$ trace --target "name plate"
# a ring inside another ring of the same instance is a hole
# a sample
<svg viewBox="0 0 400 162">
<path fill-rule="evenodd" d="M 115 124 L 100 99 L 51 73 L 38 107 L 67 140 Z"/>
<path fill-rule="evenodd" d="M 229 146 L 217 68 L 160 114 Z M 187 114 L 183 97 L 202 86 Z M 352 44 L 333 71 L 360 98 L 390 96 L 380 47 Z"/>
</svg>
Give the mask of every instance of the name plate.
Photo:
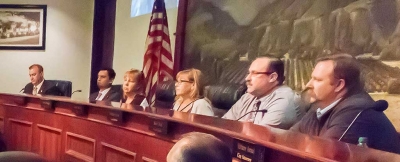
<svg viewBox="0 0 400 162">
<path fill-rule="evenodd" d="M 150 123 L 149 128 L 150 130 L 155 132 L 156 133 L 160 134 L 167 135 L 169 131 L 168 127 L 169 123 L 167 120 L 155 118 L 150 118 Z"/>
<path fill-rule="evenodd" d="M 15 97 L 13 101 L 16 105 L 21 106 L 25 106 L 27 102 L 27 97 Z"/>
<path fill-rule="evenodd" d="M 243 162 L 264 162 L 265 148 L 266 147 L 264 147 L 247 142 L 235 139 L 234 141 L 233 150 L 234 152 L 233 156 Z"/>
<path fill-rule="evenodd" d="M 108 118 L 111 122 L 118 123 L 120 124 L 124 122 L 124 111 L 114 110 L 110 110 L 108 114 Z"/>
<path fill-rule="evenodd" d="M 51 100 L 41 99 L 41 107 L 48 110 L 54 110 L 54 101 Z"/>
<path fill-rule="evenodd" d="M 76 114 L 74 115 L 81 116 L 87 116 L 88 114 L 87 106 L 85 105 L 74 105 L 72 109 L 72 111 Z"/>
</svg>

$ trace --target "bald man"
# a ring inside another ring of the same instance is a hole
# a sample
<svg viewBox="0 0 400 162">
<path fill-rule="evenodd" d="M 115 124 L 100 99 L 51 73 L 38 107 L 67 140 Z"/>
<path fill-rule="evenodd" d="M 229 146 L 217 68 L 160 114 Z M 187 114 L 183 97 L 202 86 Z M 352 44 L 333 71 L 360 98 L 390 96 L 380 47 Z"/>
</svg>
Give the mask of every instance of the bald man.
<svg viewBox="0 0 400 162">
<path fill-rule="evenodd" d="M 220 140 L 212 135 L 203 133 L 195 132 L 194 132 L 183 135 L 183 138 L 178 141 L 171 149 L 167 156 L 167 162 L 225 162 L 232 162 L 232 156 L 229 147 L 224 143 Z"/>
<path fill-rule="evenodd" d="M 284 63 L 279 58 L 259 57 L 253 61 L 249 68 L 248 73 L 246 77 L 247 93 L 242 96 L 222 118 L 226 119 L 243 121 L 244 122 L 251 122 L 258 125 L 266 126 L 270 126 L 283 129 L 289 129 L 294 123 L 300 119 L 303 113 L 299 107 L 300 97 L 294 93 L 294 91 L 289 87 L 282 84 L 285 79 L 284 74 Z"/>
</svg>

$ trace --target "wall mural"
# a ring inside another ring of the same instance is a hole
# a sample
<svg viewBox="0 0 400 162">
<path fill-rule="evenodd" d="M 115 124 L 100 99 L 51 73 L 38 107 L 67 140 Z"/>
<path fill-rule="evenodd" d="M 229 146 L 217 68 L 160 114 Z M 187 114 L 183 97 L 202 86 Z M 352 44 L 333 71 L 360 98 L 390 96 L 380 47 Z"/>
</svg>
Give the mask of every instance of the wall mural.
<svg viewBox="0 0 400 162">
<path fill-rule="evenodd" d="M 315 59 L 319 56 L 343 52 L 348 53 L 356 57 L 363 67 L 363 75 L 366 82 L 366 91 L 373 93 L 379 92 L 375 99 L 386 99 L 395 98 L 396 102 L 400 91 L 400 27 L 399 23 L 400 7 L 400 1 L 392 0 L 188 0 L 186 30 L 183 68 L 195 67 L 201 69 L 207 76 L 210 84 L 219 83 L 243 83 L 247 68 L 253 59 L 258 56 L 272 56 L 279 57 L 285 60 L 286 72 L 286 84 L 296 90 L 302 90 L 310 78 Z"/>
</svg>

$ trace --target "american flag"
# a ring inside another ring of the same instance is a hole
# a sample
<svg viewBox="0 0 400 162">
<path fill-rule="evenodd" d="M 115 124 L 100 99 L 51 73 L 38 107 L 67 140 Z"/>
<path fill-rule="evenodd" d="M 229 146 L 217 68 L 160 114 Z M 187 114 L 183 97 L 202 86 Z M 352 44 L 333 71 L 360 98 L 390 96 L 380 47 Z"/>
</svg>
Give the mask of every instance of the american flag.
<svg viewBox="0 0 400 162">
<path fill-rule="evenodd" d="M 171 80 L 173 79 L 173 61 L 171 51 L 169 34 L 167 18 L 164 0 L 155 0 L 154 4 L 147 37 L 146 42 L 146 51 L 144 57 L 143 69 L 143 73 L 145 77 L 145 81 L 146 87 L 145 92 L 149 103 L 153 103 L 155 99 L 155 94 L 157 83 L 162 81 Z"/>
</svg>

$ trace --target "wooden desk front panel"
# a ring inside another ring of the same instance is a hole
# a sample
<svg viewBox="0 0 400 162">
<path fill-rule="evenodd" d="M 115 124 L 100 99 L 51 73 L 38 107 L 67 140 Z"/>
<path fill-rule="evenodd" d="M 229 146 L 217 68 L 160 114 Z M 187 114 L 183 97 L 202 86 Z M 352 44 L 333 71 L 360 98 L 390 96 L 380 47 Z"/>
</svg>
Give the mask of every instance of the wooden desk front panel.
<svg viewBox="0 0 400 162">
<path fill-rule="evenodd" d="M 98 121 L 49 112 L 44 110 L 35 110 L 18 106 L 2 105 L 0 115 L 5 123 L 3 129 L 8 150 L 13 150 L 30 151 L 35 152 L 53 161 L 147 161 L 164 161 L 168 152 L 173 145 L 172 141 L 159 139 L 153 132 L 145 132 L 149 134 L 140 133 L 121 127 L 112 125 L 106 121 Z"/>
<path fill-rule="evenodd" d="M 229 136 L 202 128 L 195 125 L 190 125 L 178 122 L 170 122 L 171 129 L 169 135 L 159 135 L 149 130 L 149 126 L 150 118 L 144 114 L 137 114 L 127 113 L 124 124 L 117 124 L 110 122 L 107 118 L 109 109 L 98 107 L 88 106 L 88 115 L 84 117 L 80 117 L 75 115 L 72 110 L 75 103 L 61 102 L 55 102 L 55 110 L 47 110 L 41 107 L 39 98 L 27 98 L 27 104 L 22 106 L 17 105 L 12 102 L 12 97 L 8 96 L 2 96 L 0 107 L 0 129 L 4 134 L 4 138 L 6 142 L 8 150 L 14 150 L 29 151 L 37 153 L 52 161 L 99 161 L 97 162 L 116 161 L 120 162 L 129 161 L 146 162 L 165 161 L 167 154 L 172 147 L 175 141 L 183 134 L 194 131 L 203 132 L 213 134 L 228 143 L 232 149 L 233 142 L 233 138 Z M 266 161 L 309 161 L 308 158 L 302 158 L 280 151 L 266 148 Z"/>
<path fill-rule="evenodd" d="M 235 139 L 249 142 L 261 147 L 265 148 L 264 161 L 284 162 L 289 161 L 301 162 L 306 161 L 400 161 L 400 156 L 395 154 L 371 149 L 367 149 L 344 143 L 303 134 L 274 128 L 268 128 L 248 123 L 227 120 L 199 115 L 176 112 L 163 109 L 155 109 L 151 108 L 143 110 L 140 106 L 124 108 L 125 122 L 121 123 L 112 123 L 107 117 L 111 111 L 122 111 L 122 109 L 109 106 L 98 105 L 62 98 L 30 96 L 7 94 L 0 94 L 0 130 L 3 134 L 8 150 L 19 150 L 35 152 L 52 161 L 95 161 L 99 162 L 108 161 L 135 161 L 139 162 L 146 161 L 165 161 L 167 153 L 182 134 L 195 131 L 213 134 L 232 147 Z M 157 134 L 150 130 L 149 124 L 153 118 L 168 122 L 170 129 L 168 135 Z M 87 107 L 87 116 L 76 116 L 73 110 L 77 105 Z M 41 107 L 41 99 L 54 101 L 54 109 L 45 109 Z"/>
</svg>

